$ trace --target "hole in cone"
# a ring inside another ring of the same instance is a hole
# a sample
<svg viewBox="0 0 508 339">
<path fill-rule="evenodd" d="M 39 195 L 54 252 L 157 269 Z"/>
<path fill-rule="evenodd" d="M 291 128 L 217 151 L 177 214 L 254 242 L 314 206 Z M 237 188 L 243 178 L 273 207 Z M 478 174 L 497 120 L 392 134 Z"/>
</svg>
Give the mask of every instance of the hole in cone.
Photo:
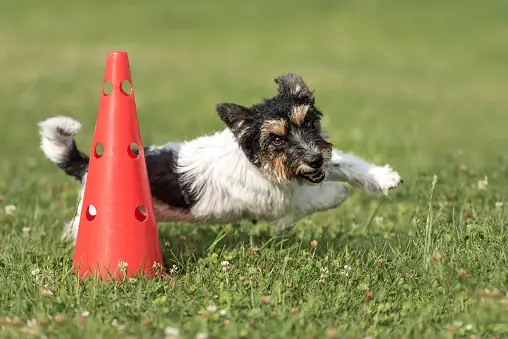
<svg viewBox="0 0 508 339">
<path fill-rule="evenodd" d="M 135 216 L 138 221 L 145 221 L 147 218 L 147 213 L 145 207 L 140 205 L 140 206 L 137 207 L 135 211 Z"/>
<path fill-rule="evenodd" d="M 88 221 L 92 221 L 96 216 L 97 213 L 96 209 L 94 205 L 90 205 L 87 207 L 86 214 L 86 218 Z"/>
<path fill-rule="evenodd" d="M 129 145 L 128 152 L 130 157 L 133 158 L 138 158 L 139 154 L 139 148 L 137 144 L 136 143 L 132 143 Z"/>
<path fill-rule="evenodd" d="M 125 95 L 130 96 L 132 93 L 132 86 L 129 80 L 123 80 L 120 87 L 122 93 Z"/>
<path fill-rule="evenodd" d="M 108 95 L 112 93 L 113 86 L 112 85 L 111 81 L 107 80 L 103 82 L 103 93 L 104 95 Z"/>
<path fill-rule="evenodd" d="M 101 142 L 97 142 L 94 149 L 94 155 L 96 158 L 100 158 L 104 153 L 104 146 Z"/>
</svg>

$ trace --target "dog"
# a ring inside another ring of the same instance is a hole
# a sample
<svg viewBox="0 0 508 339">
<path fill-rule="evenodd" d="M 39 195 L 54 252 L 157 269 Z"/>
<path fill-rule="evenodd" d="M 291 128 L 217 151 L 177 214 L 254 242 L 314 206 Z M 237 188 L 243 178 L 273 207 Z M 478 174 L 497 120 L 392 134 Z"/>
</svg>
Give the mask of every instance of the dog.
<svg viewBox="0 0 508 339">
<path fill-rule="evenodd" d="M 152 145 L 143 147 L 149 182 L 153 199 L 153 210 L 157 221 L 182 221 L 200 224 L 234 224 L 246 219 L 259 220 L 273 226 L 278 231 L 288 229 L 304 217 L 340 206 L 349 197 L 349 189 L 346 183 L 369 192 L 386 195 L 403 182 L 400 175 L 388 165 L 380 166 L 368 162 L 352 154 L 345 153 L 333 147 L 321 127 L 322 112 L 316 107 L 314 94 L 299 75 L 286 72 L 274 80 L 278 88 L 277 94 L 248 107 L 232 103 L 221 103 L 215 106 L 218 115 L 225 125 L 223 130 L 184 142 L 170 142 L 162 146 Z M 69 117 L 55 116 L 39 123 L 41 142 L 40 146 L 46 157 L 66 173 L 81 182 L 80 195 L 75 217 L 65 227 L 62 238 L 75 241 L 77 236 L 89 161 L 89 157 L 78 149 L 74 137 L 81 128 L 81 123 Z"/>
</svg>

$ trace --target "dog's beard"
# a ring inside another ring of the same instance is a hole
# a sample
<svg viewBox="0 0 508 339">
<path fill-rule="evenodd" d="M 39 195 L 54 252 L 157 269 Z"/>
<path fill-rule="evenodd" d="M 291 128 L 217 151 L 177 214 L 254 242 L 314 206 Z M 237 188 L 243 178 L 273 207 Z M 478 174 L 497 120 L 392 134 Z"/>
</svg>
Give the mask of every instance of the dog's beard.
<svg viewBox="0 0 508 339">
<path fill-rule="evenodd" d="M 296 173 L 296 177 L 302 182 L 302 181 L 306 181 L 312 184 L 317 184 L 323 181 L 325 177 L 325 175 L 324 166 L 321 167 L 317 169 L 311 167 L 305 164 L 302 164 L 297 167 Z"/>
<path fill-rule="evenodd" d="M 280 154 L 268 156 L 266 154 L 260 158 L 259 164 L 261 169 L 267 177 L 276 182 L 281 183 L 285 182 L 296 181 L 303 185 L 308 184 L 313 185 L 321 183 L 325 178 L 325 169 L 331 158 L 331 149 L 326 148 L 326 149 L 320 151 L 324 159 L 323 164 L 320 168 L 313 168 L 298 158 L 293 161 L 289 161 L 285 154 Z"/>
<path fill-rule="evenodd" d="M 325 177 L 324 164 L 321 168 L 315 169 L 303 163 L 288 164 L 284 164 L 280 161 L 270 161 L 265 163 L 262 169 L 266 176 L 272 180 L 279 183 L 287 182 L 295 180 L 302 184 L 317 184 L 323 181 Z"/>
<path fill-rule="evenodd" d="M 296 178 L 298 178 L 301 183 L 305 182 L 305 181 L 311 184 L 318 184 L 324 180 L 326 175 L 325 168 L 329 162 L 331 158 L 331 151 L 326 150 L 322 152 L 324 158 L 323 165 L 319 168 L 313 168 L 308 165 L 304 163 L 299 163 L 296 167 L 295 174 Z"/>
</svg>

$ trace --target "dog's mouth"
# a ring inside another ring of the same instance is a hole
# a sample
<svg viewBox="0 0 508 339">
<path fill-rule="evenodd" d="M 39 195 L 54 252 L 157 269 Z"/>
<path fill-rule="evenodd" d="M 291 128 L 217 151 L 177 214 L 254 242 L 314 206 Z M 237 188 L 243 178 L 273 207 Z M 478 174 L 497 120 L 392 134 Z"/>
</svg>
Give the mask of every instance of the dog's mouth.
<svg viewBox="0 0 508 339">
<path fill-rule="evenodd" d="M 310 182 L 315 184 L 319 183 L 323 181 L 325 177 L 325 173 L 323 169 L 316 169 L 316 170 L 303 173 L 300 174 L 300 176 L 304 179 L 308 180 Z"/>
</svg>

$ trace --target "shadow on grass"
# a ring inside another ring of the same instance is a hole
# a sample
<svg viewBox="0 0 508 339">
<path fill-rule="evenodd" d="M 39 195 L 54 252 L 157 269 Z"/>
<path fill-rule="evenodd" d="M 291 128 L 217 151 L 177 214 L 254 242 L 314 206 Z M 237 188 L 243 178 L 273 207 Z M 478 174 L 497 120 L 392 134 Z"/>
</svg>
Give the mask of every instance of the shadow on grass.
<svg viewBox="0 0 508 339">
<path fill-rule="evenodd" d="M 217 226 L 192 226 L 171 225 L 159 228 L 159 236 L 166 269 L 171 268 L 174 264 L 185 270 L 185 266 L 192 264 L 214 252 L 219 254 L 225 252 L 245 251 L 258 249 L 283 251 L 311 249 L 311 241 L 316 240 L 319 245 L 315 250 L 314 255 L 323 258 L 332 249 L 336 252 L 341 252 L 347 247 L 348 252 L 355 252 L 358 258 L 365 256 L 373 248 L 380 249 L 391 247 L 405 248 L 412 242 L 407 233 L 398 231 L 382 232 L 371 230 L 365 233 L 330 230 L 319 228 L 312 230 L 306 229 L 302 232 L 295 228 L 279 233 L 270 229 L 260 229 L 247 224 L 243 224 L 237 227 L 229 225 Z M 174 235 L 175 231 L 183 231 L 178 235 Z"/>
</svg>

